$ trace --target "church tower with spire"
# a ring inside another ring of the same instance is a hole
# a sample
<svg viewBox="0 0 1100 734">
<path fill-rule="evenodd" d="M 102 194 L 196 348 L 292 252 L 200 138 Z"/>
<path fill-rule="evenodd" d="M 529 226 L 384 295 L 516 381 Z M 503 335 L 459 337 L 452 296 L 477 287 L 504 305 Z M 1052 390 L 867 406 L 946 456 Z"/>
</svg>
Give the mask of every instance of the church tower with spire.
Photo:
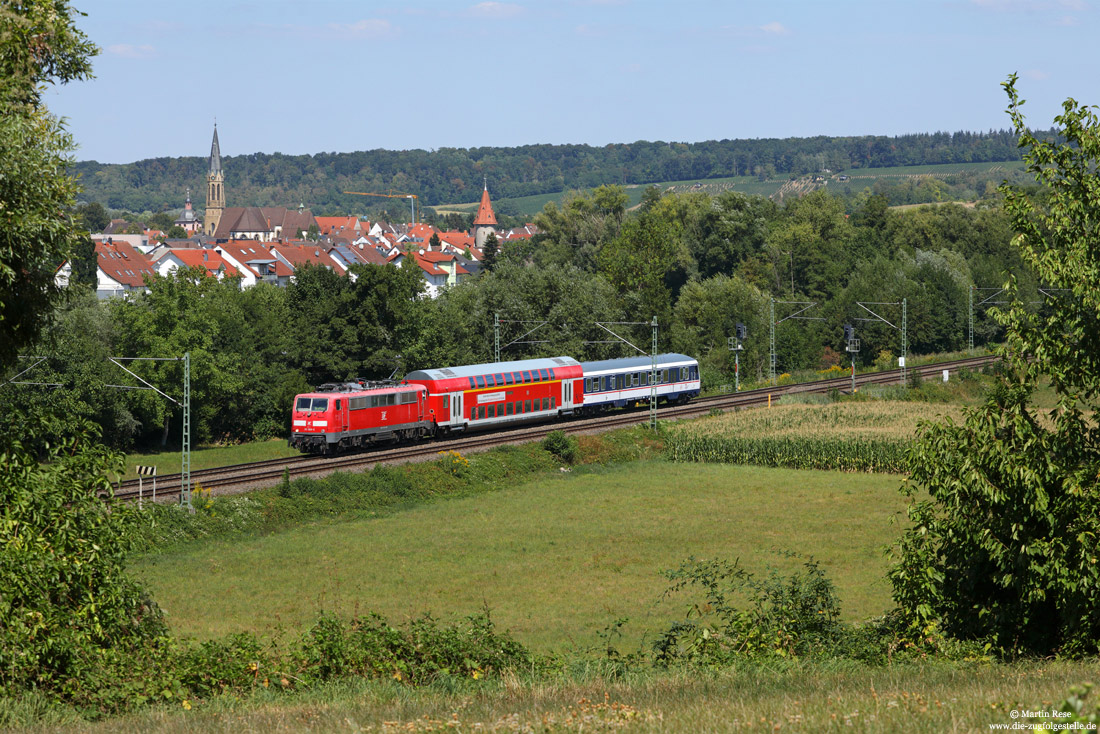
<svg viewBox="0 0 1100 734">
<path fill-rule="evenodd" d="M 215 123 L 209 163 L 209 170 L 207 178 L 208 184 L 204 222 L 204 229 L 207 236 L 212 236 L 216 231 L 225 208 L 224 177 L 221 168 L 220 150 L 216 125 Z"/>
<path fill-rule="evenodd" d="M 481 249 L 490 232 L 495 232 L 495 228 L 498 223 L 492 208 L 489 195 L 487 189 L 487 181 L 485 181 L 482 195 L 478 211 L 473 223 L 475 246 Z"/>
</svg>

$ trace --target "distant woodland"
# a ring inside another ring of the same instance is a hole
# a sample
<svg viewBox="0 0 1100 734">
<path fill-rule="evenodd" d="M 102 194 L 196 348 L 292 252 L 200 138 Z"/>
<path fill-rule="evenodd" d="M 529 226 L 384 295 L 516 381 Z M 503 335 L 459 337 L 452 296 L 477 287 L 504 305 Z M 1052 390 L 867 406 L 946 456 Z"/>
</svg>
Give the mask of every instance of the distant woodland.
<svg viewBox="0 0 1100 734">
<path fill-rule="evenodd" d="M 706 141 L 698 143 L 638 142 L 597 147 L 586 145 L 529 145 L 520 147 L 391 151 L 383 150 L 291 156 L 278 153 L 222 155 L 229 206 L 308 206 L 318 215 L 360 212 L 387 204 L 394 213 L 402 210 L 398 200 L 366 200 L 343 191 L 417 194 L 422 206 L 476 201 L 486 179 L 494 200 L 588 189 L 604 184 L 641 185 L 659 182 L 755 175 L 761 179 L 800 175 L 826 170 L 836 171 L 914 165 L 1016 161 L 1021 157 L 1014 135 L 1007 131 L 914 134 L 894 137 L 870 136 Z M 187 188 L 201 210 L 205 194 L 206 156 L 149 159 L 127 164 L 102 164 L 95 161 L 80 161 L 73 166 L 84 188 L 83 199 L 116 210 L 160 212 L 181 208 Z M 222 131 L 223 154 L 232 150 L 232 132 Z"/>
</svg>

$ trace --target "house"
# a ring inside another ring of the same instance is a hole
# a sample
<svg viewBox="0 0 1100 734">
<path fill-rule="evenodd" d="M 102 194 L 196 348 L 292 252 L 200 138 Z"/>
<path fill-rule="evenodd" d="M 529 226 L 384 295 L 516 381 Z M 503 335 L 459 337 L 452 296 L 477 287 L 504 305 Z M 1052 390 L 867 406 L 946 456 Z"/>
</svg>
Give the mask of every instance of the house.
<svg viewBox="0 0 1100 734">
<path fill-rule="evenodd" d="M 314 217 L 321 235 L 331 237 L 341 236 L 353 239 L 357 238 L 368 231 L 363 227 L 357 216 L 343 216 L 339 217 Z"/>
<path fill-rule="evenodd" d="M 327 251 L 328 255 L 341 264 L 345 269 L 356 264 L 363 264 L 384 265 L 388 264 L 387 253 L 382 252 L 378 247 L 373 244 L 364 243 L 357 245 L 337 245 L 330 247 Z"/>
<path fill-rule="evenodd" d="M 161 276 L 167 276 L 179 268 L 183 267 L 203 269 L 208 276 L 220 279 L 239 275 L 238 269 L 231 265 L 216 251 L 209 249 L 192 249 L 174 248 L 161 253 L 161 257 L 155 262 L 155 269 Z"/>
<path fill-rule="evenodd" d="M 423 223 L 417 223 L 409 226 L 407 234 L 413 241 L 418 239 L 426 243 L 430 241 L 432 235 L 440 233 L 440 230 L 431 225 Z"/>
<path fill-rule="evenodd" d="M 235 268 L 241 276 L 241 287 L 250 287 L 259 282 L 266 282 L 284 287 L 292 275 L 293 270 L 258 242 L 243 240 L 224 243 L 218 245 L 213 249 L 227 264 Z"/>
<path fill-rule="evenodd" d="M 418 250 L 410 254 L 416 264 L 420 269 L 427 285 L 426 292 L 429 297 L 434 298 L 438 296 L 442 288 L 458 284 L 471 274 L 463 265 L 456 255 L 445 253 Z"/>
<path fill-rule="evenodd" d="M 95 243 L 95 249 L 97 265 L 97 297 L 102 298 L 125 295 L 146 290 L 145 283 L 146 279 L 155 276 L 156 272 L 145 257 L 126 240 L 114 241 L 112 237 Z"/>
<path fill-rule="evenodd" d="M 111 241 L 115 243 L 126 242 L 133 248 L 144 254 L 150 251 L 156 244 L 155 242 L 151 244 L 148 234 L 111 234 L 106 232 L 101 234 L 94 234 L 90 236 L 93 241 Z"/>
<path fill-rule="evenodd" d="M 499 236 L 500 242 L 508 242 L 520 240 L 525 240 L 529 239 L 539 232 L 536 225 L 532 223 L 526 223 L 524 227 L 511 229 Z"/>
<path fill-rule="evenodd" d="M 467 233 L 459 231 L 447 231 L 439 233 L 439 237 L 442 251 L 454 254 L 462 254 L 474 247 L 475 247 L 475 238 Z"/>
<path fill-rule="evenodd" d="M 54 283 L 59 288 L 67 288 L 72 278 L 72 268 L 70 260 L 65 260 L 55 271 Z"/>
<path fill-rule="evenodd" d="M 269 248 L 272 255 L 293 271 L 305 265 L 310 265 L 327 268 L 334 271 L 339 275 L 345 275 L 348 271 L 328 254 L 322 246 L 317 244 L 300 245 L 296 244 L 272 244 Z"/>
</svg>

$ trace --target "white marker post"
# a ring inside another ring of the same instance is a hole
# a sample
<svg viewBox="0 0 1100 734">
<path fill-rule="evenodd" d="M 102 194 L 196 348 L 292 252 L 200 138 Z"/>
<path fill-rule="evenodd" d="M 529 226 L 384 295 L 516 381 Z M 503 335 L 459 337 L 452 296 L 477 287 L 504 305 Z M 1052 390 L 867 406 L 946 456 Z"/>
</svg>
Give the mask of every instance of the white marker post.
<svg viewBox="0 0 1100 734">
<path fill-rule="evenodd" d="M 156 480 L 157 470 L 157 466 L 142 466 L 140 465 L 136 467 L 139 481 L 139 509 L 141 509 L 143 500 L 143 476 L 152 476 L 152 499 L 155 503 Z"/>
</svg>

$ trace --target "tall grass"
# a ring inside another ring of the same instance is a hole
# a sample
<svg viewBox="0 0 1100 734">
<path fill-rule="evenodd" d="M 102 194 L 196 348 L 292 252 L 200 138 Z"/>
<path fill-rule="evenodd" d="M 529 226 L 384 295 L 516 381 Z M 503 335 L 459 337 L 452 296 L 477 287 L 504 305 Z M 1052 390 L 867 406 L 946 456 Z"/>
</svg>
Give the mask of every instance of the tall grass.
<svg viewBox="0 0 1100 734">
<path fill-rule="evenodd" d="M 392 681 L 341 681 L 289 698 L 268 691 L 246 699 L 219 698 L 187 710 L 179 706 L 159 708 L 97 724 L 54 725 L 34 730 L 123 734 L 220 734 L 224 732 L 520 732 L 619 732 L 646 734 L 653 732 L 848 732 L 936 734 L 943 732 L 989 732 L 991 724 L 1012 724 L 1012 711 L 1054 710 L 1077 683 L 1096 679 L 1096 662 L 1033 661 L 1013 664 L 907 664 L 880 668 L 846 664 L 803 664 L 749 665 L 720 671 L 691 669 L 662 672 L 641 671 L 611 676 L 594 669 L 577 669 L 558 677 L 510 676 L 498 681 L 449 680 L 417 690 Z"/>
</svg>

